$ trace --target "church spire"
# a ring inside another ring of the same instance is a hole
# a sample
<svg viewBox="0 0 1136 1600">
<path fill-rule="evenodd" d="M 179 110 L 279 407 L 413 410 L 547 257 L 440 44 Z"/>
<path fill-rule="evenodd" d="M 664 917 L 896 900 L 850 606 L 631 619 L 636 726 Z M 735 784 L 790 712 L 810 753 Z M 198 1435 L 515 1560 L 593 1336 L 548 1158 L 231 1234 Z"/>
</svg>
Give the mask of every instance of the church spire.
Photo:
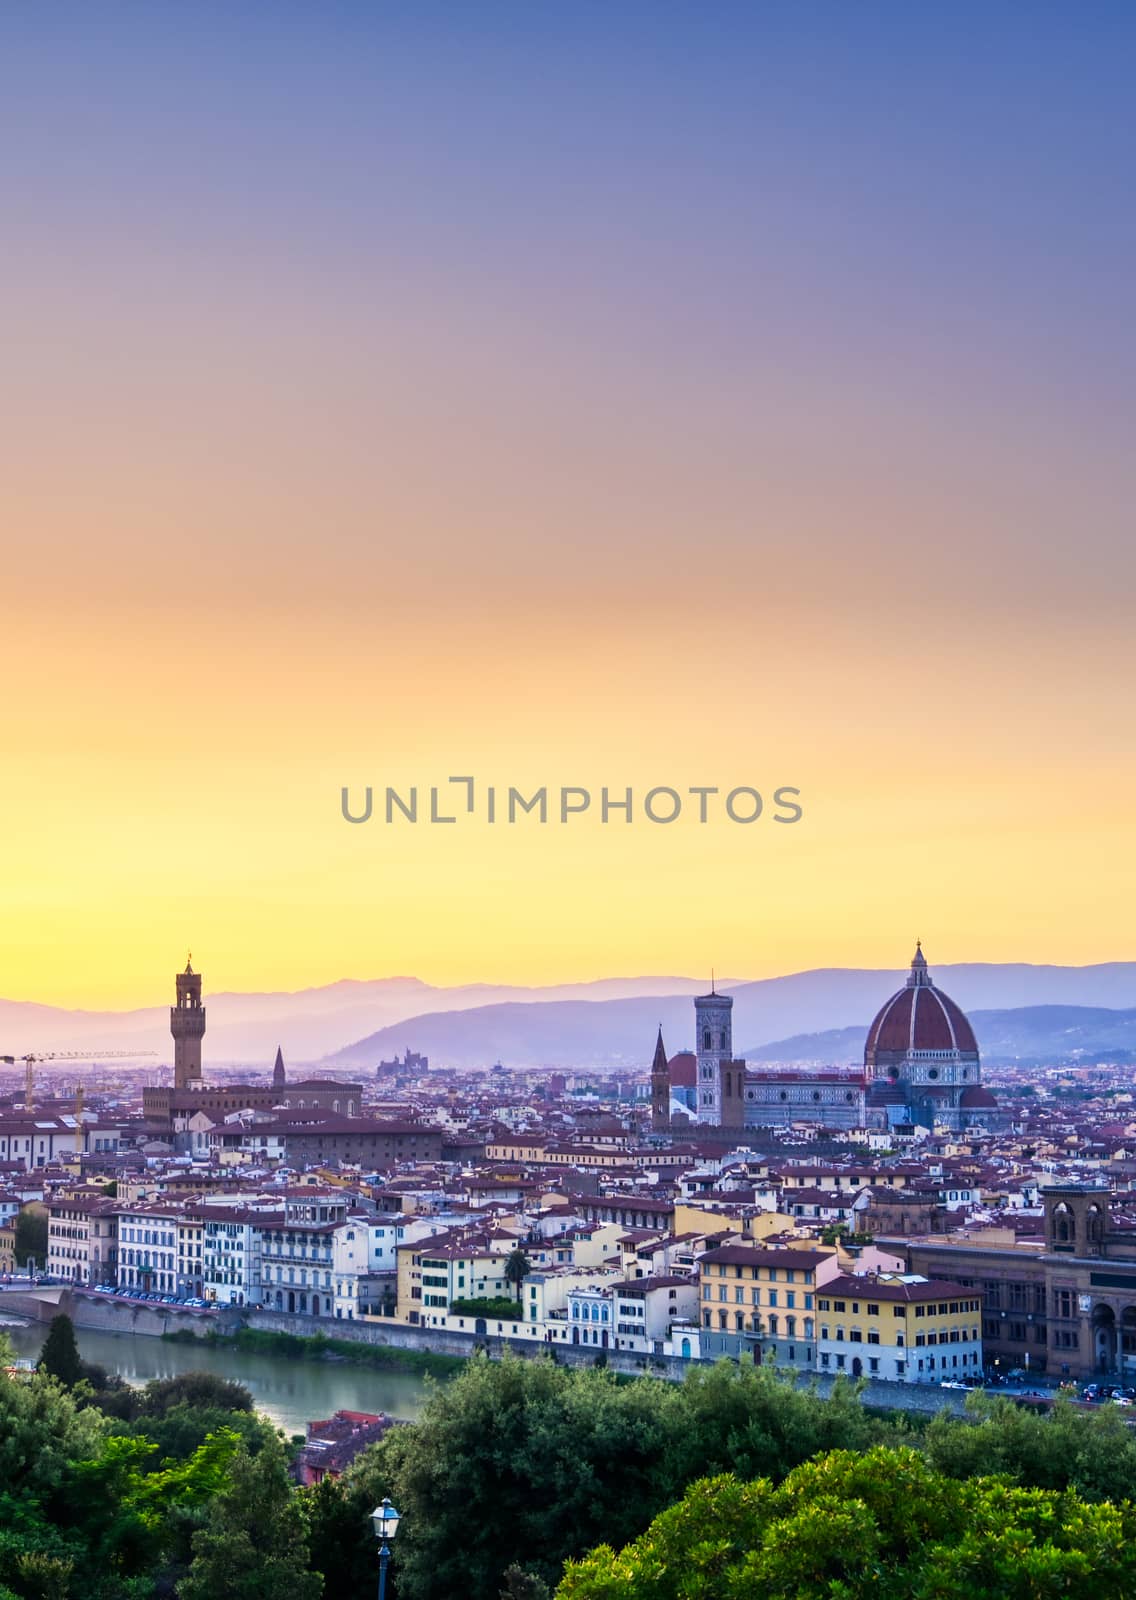
<svg viewBox="0 0 1136 1600">
<path fill-rule="evenodd" d="M 658 1030 L 658 1035 L 651 1070 L 653 1075 L 660 1072 L 666 1072 L 668 1067 L 668 1061 L 663 1040 L 660 1022 Z"/>
<path fill-rule="evenodd" d="M 272 1083 L 273 1088 L 283 1088 L 286 1084 L 285 1066 L 281 1047 L 278 1046 L 274 1064 Z"/>
<path fill-rule="evenodd" d="M 650 1076 L 651 1089 L 652 1131 L 658 1133 L 668 1132 L 670 1117 L 670 1083 L 669 1066 L 662 1035 L 660 1022 Z"/>
</svg>

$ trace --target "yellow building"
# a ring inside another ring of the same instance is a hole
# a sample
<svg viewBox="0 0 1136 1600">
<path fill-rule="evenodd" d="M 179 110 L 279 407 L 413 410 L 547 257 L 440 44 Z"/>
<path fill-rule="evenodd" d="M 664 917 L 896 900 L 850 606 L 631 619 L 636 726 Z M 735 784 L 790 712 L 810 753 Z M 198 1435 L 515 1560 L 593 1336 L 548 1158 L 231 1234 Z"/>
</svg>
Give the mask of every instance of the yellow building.
<svg viewBox="0 0 1136 1600">
<path fill-rule="evenodd" d="M 974 1382 L 982 1373 L 982 1295 L 974 1289 L 961 1289 L 958 1284 L 911 1275 L 883 1274 L 877 1276 L 841 1274 L 825 1282 L 817 1298 L 818 1370 L 911 1383 Z"/>
<path fill-rule="evenodd" d="M 738 1359 L 775 1359 L 778 1363 L 810 1369 L 815 1365 L 815 1309 L 818 1270 L 832 1260 L 831 1253 L 803 1248 L 768 1248 L 740 1240 L 706 1252 L 700 1259 L 701 1354 L 712 1359 L 723 1355 Z"/>
</svg>

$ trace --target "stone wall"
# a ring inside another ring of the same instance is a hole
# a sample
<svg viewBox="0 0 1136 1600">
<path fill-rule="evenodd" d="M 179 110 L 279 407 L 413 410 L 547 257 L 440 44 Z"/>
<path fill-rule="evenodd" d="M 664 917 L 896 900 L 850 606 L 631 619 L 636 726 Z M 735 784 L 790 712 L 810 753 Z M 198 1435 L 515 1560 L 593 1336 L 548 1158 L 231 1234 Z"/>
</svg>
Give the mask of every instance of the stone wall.
<svg viewBox="0 0 1136 1600">
<path fill-rule="evenodd" d="M 478 1336 L 471 1332 L 416 1327 L 393 1321 L 349 1321 L 324 1319 L 254 1308 L 244 1310 L 242 1321 L 249 1328 L 284 1332 L 309 1337 L 321 1332 L 325 1337 L 408 1350 L 420 1350 L 468 1358 L 481 1346 L 495 1359 L 507 1349 L 520 1356 L 535 1358 L 552 1353 L 562 1365 L 593 1366 L 600 1350 L 568 1345 L 553 1346 L 537 1340 L 495 1335 Z M 645 1370 L 664 1377 L 680 1380 L 690 1364 L 674 1358 L 648 1357 L 610 1349 L 605 1352 L 608 1366 L 615 1371 L 638 1375 Z"/>
<path fill-rule="evenodd" d="M 48 1321 L 59 1312 L 69 1316 L 77 1327 L 109 1332 L 156 1336 L 186 1328 L 200 1335 L 209 1329 L 228 1333 L 241 1324 L 239 1312 L 208 1313 L 170 1306 L 132 1303 L 112 1296 L 56 1288 L 22 1294 L 6 1293 L 0 1301 L 0 1308 L 37 1321 Z"/>
</svg>

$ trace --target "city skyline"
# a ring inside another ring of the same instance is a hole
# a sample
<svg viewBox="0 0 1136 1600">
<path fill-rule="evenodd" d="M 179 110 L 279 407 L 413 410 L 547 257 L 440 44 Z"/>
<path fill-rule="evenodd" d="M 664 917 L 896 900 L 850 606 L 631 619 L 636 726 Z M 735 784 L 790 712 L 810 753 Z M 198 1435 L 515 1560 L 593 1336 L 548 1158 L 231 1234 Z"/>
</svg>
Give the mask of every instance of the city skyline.
<svg viewBox="0 0 1136 1600">
<path fill-rule="evenodd" d="M 823 7 L 813 18 L 727 5 L 695 18 L 662 8 L 382 8 L 94 15 L 79 5 L 3 18 L 0 180 L 6 195 L 6 372 L 13 399 L 0 447 L 10 693 L 3 708 L 1 995 L 63 1006 L 147 1005 L 188 945 L 233 989 L 282 989 L 408 971 L 431 981 L 544 983 L 720 966 L 752 978 L 834 964 L 895 969 L 922 935 L 940 966 L 962 961 L 1093 962 L 1131 958 L 1131 628 L 1136 239 L 1128 190 L 1134 17 L 1118 5 L 1079 15 L 966 5 L 942 14 Z M 460 772 L 490 784 L 799 787 L 805 814 L 795 827 L 609 825 L 352 828 L 339 816 L 342 785 L 443 783 Z"/>
</svg>

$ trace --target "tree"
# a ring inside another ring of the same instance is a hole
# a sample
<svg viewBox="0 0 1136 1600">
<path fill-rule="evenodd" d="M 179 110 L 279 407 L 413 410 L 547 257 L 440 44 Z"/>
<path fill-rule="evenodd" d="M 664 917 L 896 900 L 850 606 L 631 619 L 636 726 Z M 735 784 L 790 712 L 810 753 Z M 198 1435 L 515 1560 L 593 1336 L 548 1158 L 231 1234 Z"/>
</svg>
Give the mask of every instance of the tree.
<svg viewBox="0 0 1136 1600">
<path fill-rule="evenodd" d="M 141 1395 L 141 1415 L 162 1417 L 179 1406 L 216 1409 L 230 1412 L 252 1413 L 253 1404 L 251 1392 L 241 1383 L 206 1372 L 191 1371 L 166 1379 L 154 1379 L 147 1383 Z"/>
<path fill-rule="evenodd" d="M 18 1213 L 15 1224 L 14 1243 L 14 1254 L 17 1266 L 22 1267 L 30 1260 L 34 1262 L 35 1266 L 42 1269 L 46 1262 L 48 1241 L 48 1220 L 46 1212 L 24 1208 Z"/>
<path fill-rule="evenodd" d="M 68 1316 L 61 1314 L 52 1318 L 46 1339 L 42 1348 L 36 1370 L 54 1377 L 67 1388 L 73 1388 L 82 1376 L 82 1362 L 80 1357 L 73 1323 Z"/>
<path fill-rule="evenodd" d="M 507 1283 L 515 1286 L 518 1306 L 521 1302 L 521 1291 L 524 1280 L 532 1271 L 532 1264 L 522 1247 L 513 1248 L 506 1260 L 503 1274 Z"/>
<path fill-rule="evenodd" d="M 915 1450 L 878 1447 L 862 1454 L 836 1450 L 795 1469 L 777 1489 L 767 1478 L 744 1484 L 731 1474 L 700 1481 L 619 1555 L 608 1545 L 567 1566 L 556 1600 L 746 1600 L 757 1594 L 768 1600 L 1018 1600 L 1060 1595 L 1065 1600 L 1120 1600 L 1132 1592 L 1136 1560 L 1128 1545 L 1136 1528 L 1136 1510 L 1130 1504 L 1090 1506 L 1072 1494 L 1016 1488 L 999 1479 L 981 1478 L 961 1483 L 934 1471 Z"/>
<path fill-rule="evenodd" d="M 549 1585 L 558 1579 L 564 1559 L 611 1535 L 623 1541 L 637 1534 L 674 1495 L 660 1470 L 679 1422 L 679 1389 L 652 1379 L 620 1385 L 610 1372 L 564 1369 L 549 1361 L 475 1357 L 446 1387 L 435 1389 L 417 1425 L 392 1430 L 356 1462 L 345 1478 L 361 1515 L 388 1494 L 404 1516 L 393 1558 L 400 1600 L 447 1600 L 460 1592 L 492 1597 L 500 1591 L 506 1567 L 522 1552 L 525 1565 Z"/>
<path fill-rule="evenodd" d="M 242 1451 L 230 1463 L 228 1488 L 211 1503 L 207 1525 L 192 1538 L 193 1560 L 188 1573 L 178 1586 L 179 1600 L 282 1600 L 318 1600 L 323 1590 L 323 1574 L 308 1570 L 309 1549 L 303 1502 L 291 1489 L 283 1446 L 275 1439 L 254 1457 Z"/>
<path fill-rule="evenodd" d="M 537 1575 L 527 1571 L 518 1563 L 514 1563 L 506 1569 L 504 1576 L 504 1584 L 498 1600 L 550 1600 L 550 1589 Z"/>
</svg>

